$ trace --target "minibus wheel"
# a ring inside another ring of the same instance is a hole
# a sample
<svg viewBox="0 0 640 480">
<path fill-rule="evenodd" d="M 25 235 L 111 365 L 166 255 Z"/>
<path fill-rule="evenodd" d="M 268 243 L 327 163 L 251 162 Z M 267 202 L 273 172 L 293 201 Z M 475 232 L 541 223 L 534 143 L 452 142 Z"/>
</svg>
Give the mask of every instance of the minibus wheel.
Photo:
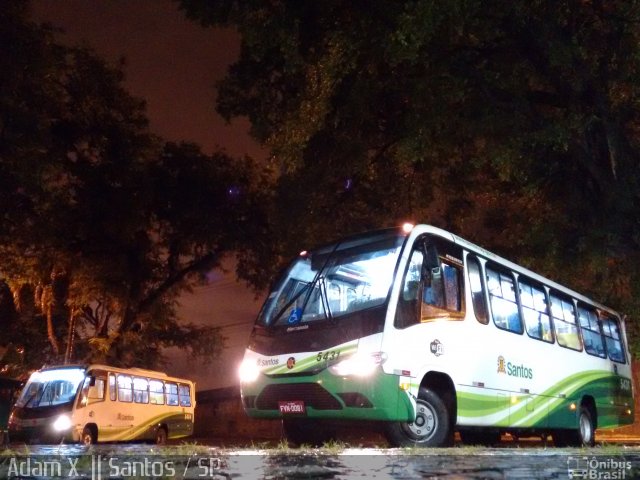
<svg viewBox="0 0 640 480">
<path fill-rule="evenodd" d="M 97 431 L 93 428 L 88 425 L 84 427 L 81 438 L 81 442 L 85 445 L 91 445 L 96 443 L 97 439 Z"/>
<path fill-rule="evenodd" d="M 162 445 L 166 444 L 167 440 L 167 430 L 163 427 L 159 427 L 156 431 L 155 439 L 155 443 L 158 445 Z"/>
<path fill-rule="evenodd" d="M 416 408 L 416 419 L 411 422 L 391 422 L 387 425 L 386 434 L 388 440 L 394 447 L 439 447 L 451 445 L 453 438 L 450 417 L 447 407 L 441 398 L 435 391 L 422 387 L 419 392 Z"/>
</svg>

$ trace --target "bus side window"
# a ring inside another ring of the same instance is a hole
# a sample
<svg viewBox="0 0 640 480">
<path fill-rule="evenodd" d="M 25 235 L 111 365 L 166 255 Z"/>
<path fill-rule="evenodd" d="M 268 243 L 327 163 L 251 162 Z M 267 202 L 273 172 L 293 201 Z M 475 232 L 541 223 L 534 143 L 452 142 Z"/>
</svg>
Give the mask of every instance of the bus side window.
<svg viewBox="0 0 640 480">
<path fill-rule="evenodd" d="M 179 405 L 178 394 L 178 389 L 175 383 L 166 382 L 165 385 L 165 403 L 168 405 Z"/>
<path fill-rule="evenodd" d="M 600 327 L 597 312 L 592 308 L 579 304 L 578 307 L 578 317 L 584 343 L 585 350 L 588 354 L 604 358 L 606 357 L 605 346 L 605 341 L 600 331 Z"/>
<path fill-rule="evenodd" d="M 461 312 L 462 308 L 461 295 L 461 277 L 459 268 L 451 264 L 441 261 L 439 266 L 430 268 L 423 269 L 423 282 L 422 307 L 421 320 L 427 320 L 435 318 L 450 316 L 450 312 Z"/>
<path fill-rule="evenodd" d="M 569 298 L 561 297 L 556 294 L 550 294 L 551 307 L 551 311 L 556 332 L 556 337 L 558 342 L 561 346 L 577 350 L 582 350 L 582 346 L 578 331 L 574 309 L 573 301 Z"/>
<path fill-rule="evenodd" d="M 602 325 L 605 338 L 608 355 L 611 360 L 621 363 L 625 363 L 625 355 L 624 353 L 618 320 L 607 315 L 602 315 Z"/>
<path fill-rule="evenodd" d="M 477 257 L 468 254 L 467 259 L 467 266 L 473 307 L 476 318 L 481 324 L 488 324 L 488 314 L 484 291 L 482 283 L 480 262 Z"/>
<path fill-rule="evenodd" d="M 115 401 L 117 397 L 116 390 L 116 378 L 114 374 L 109 374 L 109 397 L 111 401 Z"/>
<path fill-rule="evenodd" d="M 135 403 L 149 403 L 148 381 L 146 378 L 134 377 L 133 381 L 133 385 L 134 399 Z"/>
<path fill-rule="evenodd" d="M 552 329 L 548 311 L 545 291 L 541 286 L 530 284 L 529 282 L 519 281 L 520 295 L 520 299 L 527 333 L 530 337 L 552 343 L 553 339 Z"/>
<path fill-rule="evenodd" d="M 491 310 L 494 323 L 498 328 L 521 334 L 523 330 L 522 323 L 516 300 L 513 277 L 506 271 L 500 272 L 488 266 L 486 268 L 487 281 Z"/>
<path fill-rule="evenodd" d="M 180 406 L 191 406 L 191 400 L 190 387 L 187 385 L 179 385 L 178 389 L 179 395 L 179 402 Z"/>
<path fill-rule="evenodd" d="M 132 390 L 132 380 L 131 376 L 118 374 L 117 378 L 118 388 L 118 397 L 119 401 L 124 402 L 132 402 L 133 397 Z"/>
<path fill-rule="evenodd" d="M 149 381 L 150 399 L 150 403 L 153 404 L 164 405 L 164 386 L 162 381 L 152 379 Z"/>
<path fill-rule="evenodd" d="M 95 378 L 95 382 L 94 385 L 89 387 L 88 394 L 88 399 L 93 400 L 91 399 L 98 400 L 103 400 L 105 393 L 105 378 Z"/>
<path fill-rule="evenodd" d="M 395 324 L 396 328 L 404 328 L 419 322 L 419 315 L 418 302 L 420 282 L 423 260 L 423 253 L 418 249 L 414 249 L 411 256 L 403 282 L 397 306 Z"/>
</svg>

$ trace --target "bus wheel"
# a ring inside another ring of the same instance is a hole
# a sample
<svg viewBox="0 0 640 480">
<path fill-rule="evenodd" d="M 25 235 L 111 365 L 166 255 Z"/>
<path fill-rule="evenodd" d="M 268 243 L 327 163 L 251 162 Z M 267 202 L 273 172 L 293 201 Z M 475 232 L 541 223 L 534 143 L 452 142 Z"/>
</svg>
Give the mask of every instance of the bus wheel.
<svg viewBox="0 0 640 480">
<path fill-rule="evenodd" d="M 418 395 L 416 417 L 413 422 L 393 422 L 388 424 L 386 432 L 387 439 L 393 446 L 400 447 L 414 446 L 421 447 L 433 447 L 450 446 L 453 442 L 453 432 L 448 409 L 438 394 L 431 390 L 425 388 L 421 388 Z"/>
<path fill-rule="evenodd" d="M 555 446 L 560 447 L 572 446 L 573 447 L 580 447 L 584 446 L 591 447 L 595 446 L 595 424 L 591 410 L 585 406 L 581 406 L 578 421 L 578 428 L 569 430 L 558 430 L 553 433 L 553 438 Z"/>
<path fill-rule="evenodd" d="M 583 405 L 580 410 L 577 434 L 578 435 L 577 442 L 581 446 L 586 446 L 593 447 L 595 444 L 595 429 L 593 417 L 590 409 Z"/>
<path fill-rule="evenodd" d="M 164 427 L 160 427 L 156 430 L 155 439 L 155 444 L 160 445 L 164 445 L 166 444 L 168 435 L 167 436 L 167 431 Z"/>
<path fill-rule="evenodd" d="M 88 425 L 84 427 L 81 438 L 81 441 L 83 444 L 88 446 L 96 443 L 97 439 L 97 431 L 91 426 Z"/>
</svg>

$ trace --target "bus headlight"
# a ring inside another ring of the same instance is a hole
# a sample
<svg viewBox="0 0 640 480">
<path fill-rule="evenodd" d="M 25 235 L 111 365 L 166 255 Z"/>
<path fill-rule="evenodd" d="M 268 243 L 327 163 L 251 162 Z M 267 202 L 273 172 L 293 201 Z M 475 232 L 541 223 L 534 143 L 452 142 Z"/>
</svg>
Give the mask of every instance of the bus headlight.
<svg viewBox="0 0 640 480">
<path fill-rule="evenodd" d="M 369 355 L 363 354 L 357 354 L 339 362 L 329 367 L 330 372 L 339 376 L 370 376 L 386 359 L 386 355 L 382 352 L 377 352 Z"/>
<path fill-rule="evenodd" d="M 246 359 L 241 364 L 239 368 L 239 378 L 242 383 L 250 383 L 254 381 L 258 378 L 260 371 L 254 360 Z"/>
<path fill-rule="evenodd" d="M 71 420 L 68 415 L 63 414 L 57 417 L 53 424 L 53 429 L 57 431 L 61 431 L 68 430 L 72 425 Z"/>
</svg>

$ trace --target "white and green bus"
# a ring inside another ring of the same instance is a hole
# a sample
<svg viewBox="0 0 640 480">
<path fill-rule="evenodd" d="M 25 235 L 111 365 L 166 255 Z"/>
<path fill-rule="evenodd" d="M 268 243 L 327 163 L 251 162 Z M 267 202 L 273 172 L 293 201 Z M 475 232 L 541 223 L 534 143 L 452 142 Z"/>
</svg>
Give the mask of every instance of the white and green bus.
<svg viewBox="0 0 640 480">
<path fill-rule="evenodd" d="M 193 433 L 195 398 L 195 385 L 191 380 L 169 377 L 165 373 L 137 368 L 119 368 L 103 365 L 93 364 L 88 366 L 79 365 L 46 367 L 31 374 L 15 404 L 8 423 L 10 441 L 24 440 L 32 443 L 47 442 L 57 442 L 65 440 L 89 444 L 100 442 L 149 440 L 161 444 L 167 440 L 189 436 Z"/>
<path fill-rule="evenodd" d="M 446 231 L 426 225 L 400 227 L 346 238 L 313 251 L 302 252 L 275 284 L 256 321 L 239 371 L 243 406 L 250 417 L 282 419 L 285 434 L 293 443 L 317 443 L 324 439 L 335 421 L 374 422 L 382 428 L 393 446 L 443 446 L 451 444 L 456 430 L 467 443 L 490 443 L 498 440 L 503 432 L 515 435 L 552 435 L 555 445 L 593 445 L 596 428 L 616 427 L 634 422 L 633 384 L 623 318 L 613 310 Z"/>
</svg>

